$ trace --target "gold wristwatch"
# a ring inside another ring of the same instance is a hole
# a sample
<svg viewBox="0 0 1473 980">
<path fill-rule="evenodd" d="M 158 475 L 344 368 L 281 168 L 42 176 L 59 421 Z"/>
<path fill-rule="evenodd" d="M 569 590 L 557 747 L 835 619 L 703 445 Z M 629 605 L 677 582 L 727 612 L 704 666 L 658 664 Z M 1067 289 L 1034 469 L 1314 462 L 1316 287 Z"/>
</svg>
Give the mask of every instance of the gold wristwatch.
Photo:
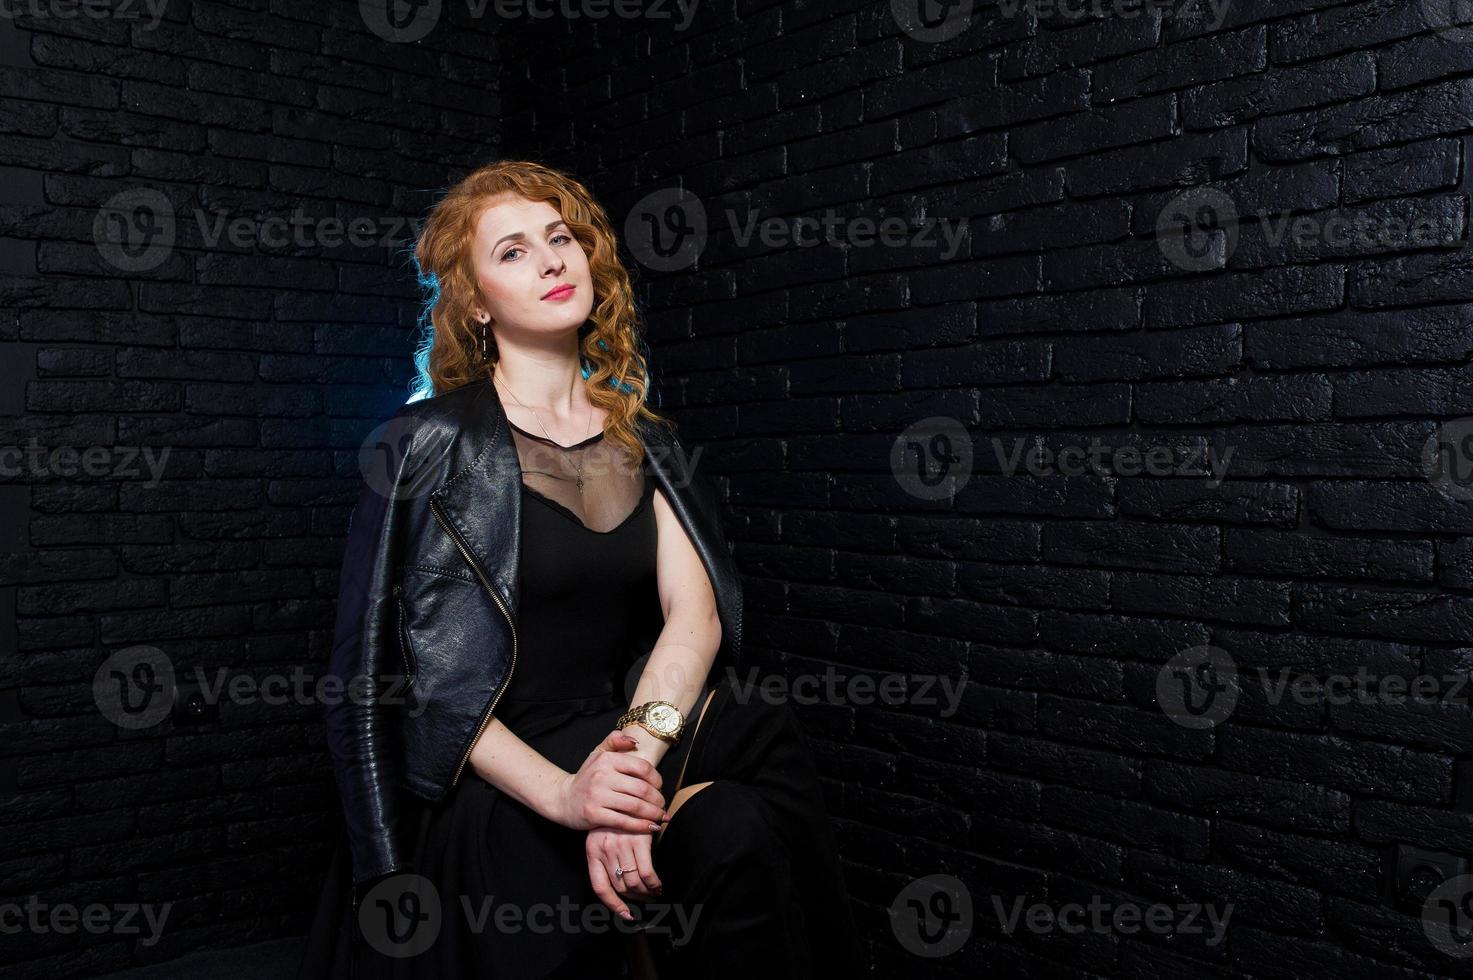
<svg viewBox="0 0 1473 980">
<path fill-rule="evenodd" d="M 632 723 L 639 725 L 661 740 L 673 744 L 680 739 L 684 726 L 684 716 L 676 706 L 666 701 L 650 701 L 633 708 L 625 713 L 618 719 L 616 727 L 621 729 Z"/>
</svg>

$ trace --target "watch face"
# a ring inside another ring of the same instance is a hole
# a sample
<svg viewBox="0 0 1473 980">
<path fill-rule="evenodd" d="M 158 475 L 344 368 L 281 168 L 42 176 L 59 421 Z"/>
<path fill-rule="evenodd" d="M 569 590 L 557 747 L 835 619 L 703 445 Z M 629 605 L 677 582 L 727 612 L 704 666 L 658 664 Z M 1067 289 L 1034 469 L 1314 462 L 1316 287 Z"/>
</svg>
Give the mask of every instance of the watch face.
<svg viewBox="0 0 1473 980">
<path fill-rule="evenodd" d="M 648 710 L 647 720 L 656 728 L 662 732 L 673 733 L 677 727 L 677 710 L 668 705 L 656 705 Z"/>
</svg>

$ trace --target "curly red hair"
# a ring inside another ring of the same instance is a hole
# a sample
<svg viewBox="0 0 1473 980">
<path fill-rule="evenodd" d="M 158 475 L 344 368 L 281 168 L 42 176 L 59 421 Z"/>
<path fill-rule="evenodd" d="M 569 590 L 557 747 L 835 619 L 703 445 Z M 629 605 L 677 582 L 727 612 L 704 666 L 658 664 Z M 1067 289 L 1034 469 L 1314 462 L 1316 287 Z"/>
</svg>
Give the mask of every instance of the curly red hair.
<svg viewBox="0 0 1473 980">
<path fill-rule="evenodd" d="M 497 360 L 494 335 L 488 334 L 487 357 L 481 358 L 480 326 L 471 313 L 483 305 L 471 255 L 476 224 L 486 208 L 509 196 L 548 203 L 556 209 L 588 257 L 595 299 L 588 322 L 580 330 L 580 354 L 587 371 L 585 382 L 591 403 L 609 412 L 604 427 L 605 438 L 628 449 L 636 462 L 643 460 L 643 449 L 634 431 L 638 417 L 669 425 L 670 421 L 647 407 L 650 376 L 629 274 L 617 254 L 617 241 L 606 212 L 579 181 L 559 170 L 529 161 L 509 160 L 484 165 L 457 182 L 433 208 L 417 237 L 414 253 L 420 281 L 427 293 L 421 322 L 426 336 L 414 355 L 418 373 L 414 387 L 417 397 L 441 393 L 490 375 Z"/>
</svg>

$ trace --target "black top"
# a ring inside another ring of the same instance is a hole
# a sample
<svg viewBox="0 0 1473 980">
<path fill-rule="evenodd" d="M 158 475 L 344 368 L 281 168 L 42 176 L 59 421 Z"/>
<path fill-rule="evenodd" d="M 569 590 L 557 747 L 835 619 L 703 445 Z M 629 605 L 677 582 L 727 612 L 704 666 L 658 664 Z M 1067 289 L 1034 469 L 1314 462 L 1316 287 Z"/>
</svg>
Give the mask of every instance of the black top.
<svg viewBox="0 0 1473 980">
<path fill-rule="evenodd" d="M 520 735 L 525 722 L 540 731 L 559 720 L 549 702 L 570 701 L 567 711 L 616 695 L 625 702 L 638 677 L 627 677 L 630 666 L 652 647 L 663 624 L 656 579 L 657 536 L 653 508 L 654 480 L 647 467 L 617 469 L 601 432 L 568 448 L 511 424 L 523 465 L 522 538 L 517 663 L 496 710 L 497 717 Z M 584 486 L 581 496 L 576 487 L 580 454 Z"/>
</svg>

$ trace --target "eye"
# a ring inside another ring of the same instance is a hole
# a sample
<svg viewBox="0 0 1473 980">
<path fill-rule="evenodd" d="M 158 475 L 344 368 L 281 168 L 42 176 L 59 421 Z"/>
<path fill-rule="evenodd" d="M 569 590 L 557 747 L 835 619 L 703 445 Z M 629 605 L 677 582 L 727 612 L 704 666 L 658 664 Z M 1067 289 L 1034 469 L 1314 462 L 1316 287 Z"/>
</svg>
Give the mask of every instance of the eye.
<svg viewBox="0 0 1473 980">
<path fill-rule="evenodd" d="M 519 252 L 524 250 L 519 246 L 513 246 L 506 251 L 501 257 L 501 261 L 507 261 L 513 252 Z"/>
<path fill-rule="evenodd" d="M 554 236 L 553 241 L 558 242 L 560 238 L 565 242 L 569 242 L 573 241 L 572 236 L 561 231 Z"/>
</svg>

